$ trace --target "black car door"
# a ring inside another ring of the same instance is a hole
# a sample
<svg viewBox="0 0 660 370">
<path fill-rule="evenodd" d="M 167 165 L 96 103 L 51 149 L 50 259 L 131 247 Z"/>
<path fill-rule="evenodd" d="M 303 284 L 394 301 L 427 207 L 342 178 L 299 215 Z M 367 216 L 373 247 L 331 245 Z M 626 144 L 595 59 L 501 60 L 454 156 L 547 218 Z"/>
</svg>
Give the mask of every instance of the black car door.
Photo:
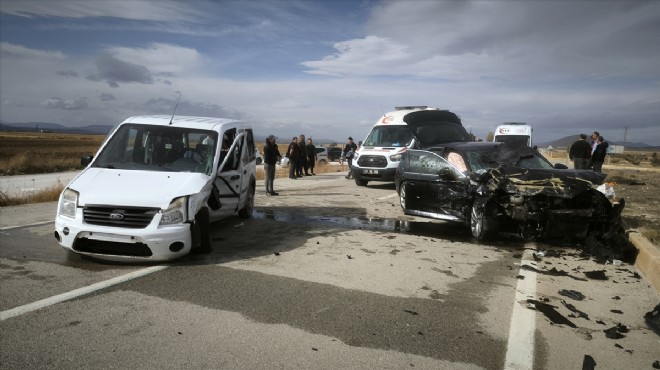
<svg viewBox="0 0 660 370">
<path fill-rule="evenodd" d="M 466 189 L 468 182 L 467 177 L 460 171 L 437 153 L 428 151 L 414 150 L 418 154 L 415 155 L 416 163 L 411 163 L 411 168 L 415 168 L 418 172 L 415 181 L 415 191 L 416 201 L 418 202 L 417 209 L 434 214 L 440 218 L 454 219 L 455 218 L 462 219 L 463 205 L 465 203 Z"/>
</svg>

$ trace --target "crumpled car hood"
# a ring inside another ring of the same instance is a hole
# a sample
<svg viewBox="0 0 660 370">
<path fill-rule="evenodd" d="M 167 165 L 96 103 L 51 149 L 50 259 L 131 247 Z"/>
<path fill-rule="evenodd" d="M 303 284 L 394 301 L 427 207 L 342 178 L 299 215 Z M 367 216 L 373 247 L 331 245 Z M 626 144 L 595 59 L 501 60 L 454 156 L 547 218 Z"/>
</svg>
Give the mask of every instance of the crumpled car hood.
<svg viewBox="0 0 660 370">
<path fill-rule="evenodd" d="M 591 189 L 603 183 L 606 175 L 591 171 L 564 169 L 523 169 L 516 167 L 505 165 L 489 171 L 491 179 L 489 182 L 489 188 L 493 187 L 498 188 L 508 193 L 526 196 L 531 196 L 539 194 L 562 198 L 572 198 L 581 193 Z"/>
</svg>

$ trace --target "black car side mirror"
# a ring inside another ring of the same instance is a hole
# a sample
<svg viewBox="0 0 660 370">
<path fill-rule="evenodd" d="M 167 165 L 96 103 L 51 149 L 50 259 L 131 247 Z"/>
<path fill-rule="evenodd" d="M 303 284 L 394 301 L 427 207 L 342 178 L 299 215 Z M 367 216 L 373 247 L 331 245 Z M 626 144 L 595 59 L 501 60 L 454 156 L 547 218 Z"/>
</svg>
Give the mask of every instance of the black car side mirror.
<svg viewBox="0 0 660 370">
<path fill-rule="evenodd" d="M 569 168 L 565 165 L 561 163 L 555 163 L 554 166 L 555 169 L 567 169 Z"/>
</svg>

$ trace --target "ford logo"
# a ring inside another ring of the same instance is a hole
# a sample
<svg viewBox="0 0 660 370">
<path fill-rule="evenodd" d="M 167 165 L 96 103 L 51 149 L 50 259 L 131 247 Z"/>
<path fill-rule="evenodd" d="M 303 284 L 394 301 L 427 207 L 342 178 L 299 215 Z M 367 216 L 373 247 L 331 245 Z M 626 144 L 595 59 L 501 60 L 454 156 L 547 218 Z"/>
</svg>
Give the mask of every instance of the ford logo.
<svg viewBox="0 0 660 370">
<path fill-rule="evenodd" d="M 118 213 L 114 212 L 109 215 L 109 217 L 110 219 L 115 220 L 122 220 L 124 219 L 124 215 L 122 213 Z"/>
</svg>

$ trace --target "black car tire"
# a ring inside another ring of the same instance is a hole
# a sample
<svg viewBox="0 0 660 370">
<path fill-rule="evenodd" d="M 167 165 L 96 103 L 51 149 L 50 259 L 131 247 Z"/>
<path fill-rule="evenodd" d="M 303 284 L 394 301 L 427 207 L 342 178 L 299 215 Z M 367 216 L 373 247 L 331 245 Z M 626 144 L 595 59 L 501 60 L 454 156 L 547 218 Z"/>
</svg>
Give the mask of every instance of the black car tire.
<svg viewBox="0 0 660 370">
<path fill-rule="evenodd" d="M 368 182 L 369 181 L 365 180 L 355 178 L 355 182 L 357 186 L 367 186 Z"/>
<path fill-rule="evenodd" d="M 406 185 L 405 181 L 401 183 L 399 187 L 399 196 L 400 204 L 403 210 L 406 211 Z"/>
<path fill-rule="evenodd" d="M 262 159 L 258 157 L 256 159 L 256 165 L 260 165 L 262 163 Z"/>
<path fill-rule="evenodd" d="M 487 240 L 493 237 L 498 233 L 499 229 L 498 221 L 495 215 L 495 211 L 496 209 L 494 203 L 488 202 L 484 207 L 476 206 L 472 206 L 470 214 L 470 227 L 472 235 L 479 240 Z"/>
<path fill-rule="evenodd" d="M 239 210 L 238 215 L 241 218 L 251 218 L 253 213 L 254 206 L 255 190 L 255 184 L 251 182 L 249 190 L 248 188 L 247 198 L 245 202 L 245 204 L 243 208 Z"/>
</svg>

